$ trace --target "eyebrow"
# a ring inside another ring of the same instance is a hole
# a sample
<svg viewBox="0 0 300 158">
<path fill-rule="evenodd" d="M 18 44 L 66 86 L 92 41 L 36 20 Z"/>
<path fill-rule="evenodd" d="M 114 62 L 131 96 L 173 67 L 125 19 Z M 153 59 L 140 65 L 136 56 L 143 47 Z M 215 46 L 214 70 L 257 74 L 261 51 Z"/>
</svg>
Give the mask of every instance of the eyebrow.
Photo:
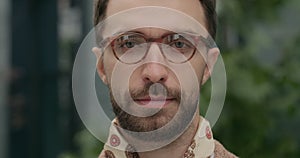
<svg viewBox="0 0 300 158">
<path fill-rule="evenodd" d="M 190 29 L 186 30 L 171 31 L 166 29 L 160 28 L 157 29 L 161 29 L 167 31 L 160 36 L 163 36 L 167 34 L 173 33 L 184 34 L 188 34 L 193 35 L 200 36 L 200 34 L 196 32 L 195 31 Z M 127 32 L 139 33 L 148 36 L 142 31 L 137 30 L 140 29 L 144 29 L 142 28 L 135 28 L 137 29 L 131 30 L 121 29 L 111 35 L 112 36 L 117 36 Z"/>
<path fill-rule="evenodd" d="M 141 34 L 146 36 L 154 38 L 159 38 L 170 34 L 177 33 L 175 32 L 166 30 L 164 33 L 157 37 L 153 37 L 146 34 L 145 32 L 137 30 L 132 30 L 134 31 L 127 31 L 129 32 Z"/>
<path fill-rule="evenodd" d="M 157 37 L 153 37 L 154 38 L 158 38 L 171 34 L 183 34 L 197 36 L 201 36 L 203 35 L 198 35 L 200 34 L 190 30 L 188 30 L 183 31 L 179 32 L 181 31 L 177 32 L 165 30 L 167 31 L 165 32 L 159 36 Z M 132 30 L 130 31 L 120 31 L 114 34 L 113 36 L 116 36 L 121 35 L 125 33 L 136 33 L 141 34 L 145 36 L 152 37 L 150 36 L 145 33 L 145 32 L 137 30 Z"/>
</svg>

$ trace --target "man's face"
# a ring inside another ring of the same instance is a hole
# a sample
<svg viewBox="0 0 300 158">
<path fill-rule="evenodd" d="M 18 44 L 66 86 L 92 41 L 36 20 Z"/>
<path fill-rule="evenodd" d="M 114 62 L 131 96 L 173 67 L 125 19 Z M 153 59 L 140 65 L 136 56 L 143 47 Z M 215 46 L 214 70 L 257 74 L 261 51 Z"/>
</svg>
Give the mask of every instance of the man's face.
<svg viewBox="0 0 300 158">
<path fill-rule="evenodd" d="M 186 106 L 182 109 L 186 109 L 190 106 L 187 104 L 194 104 L 199 101 L 193 96 L 198 94 L 193 93 L 193 90 L 182 90 L 180 82 L 176 74 L 182 73 L 173 71 L 186 71 L 183 69 L 175 69 L 173 70 L 168 67 L 168 62 L 161 51 L 160 45 L 155 43 L 150 46 L 142 64 L 135 69 L 130 75 L 129 84 L 126 88 L 129 89 L 129 94 L 133 101 L 126 101 L 120 104 L 129 109 L 135 109 L 135 106 L 139 106 L 150 111 L 155 111 L 159 106 L 159 109 L 157 113 L 148 117 L 139 117 L 139 114 L 135 115 L 129 114 L 122 109 L 116 100 L 116 98 L 126 96 L 124 91 L 120 90 L 117 94 L 111 94 L 111 99 L 113 107 L 120 125 L 126 129 L 139 132 L 150 131 L 157 129 L 167 124 L 175 115 L 178 112 L 179 106 Z M 198 0 L 129 0 L 110 0 L 107 9 L 107 17 L 124 10 L 144 6 L 160 6 L 174 9 L 183 12 L 196 20 L 205 27 L 206 25 L 203 8 Z M 196 52 L 192 58 L 188 61 L 191 66 L 190 68 L 195 72 L 198 84 L 201 85 L 209 78 L 209 71 L 207 67 L 209 64 L 213 65 L 218 54 L 207 54 L 204 56 Z M 111 47 L 107 47 L 101 60 L 98 63 L 98 72 L 104 83 L 108 84 L 110 91 L 113 87 L 112 80 L 114 80 L 113 72 L 116 66 L 119 61 L 115 56 Z M 133 30 L 136 32 L 150 38 L 160 38 L 171 32 L 163 29 L 146 27 Z M 186 111 L 183 111 L 180 118 L 183 119 Z M 181 101 L 185 101 L 185 104 L 180 104 Z M 188 80 L 190 76 L 186 76 L 186 80 Z M 118 78 L 118 80 L 122 80 L 122 78 Z M 204 57 L 207 61 L 205 62 Z M 119 74 L 118 76 L 123 76 Z"/>
</svg>

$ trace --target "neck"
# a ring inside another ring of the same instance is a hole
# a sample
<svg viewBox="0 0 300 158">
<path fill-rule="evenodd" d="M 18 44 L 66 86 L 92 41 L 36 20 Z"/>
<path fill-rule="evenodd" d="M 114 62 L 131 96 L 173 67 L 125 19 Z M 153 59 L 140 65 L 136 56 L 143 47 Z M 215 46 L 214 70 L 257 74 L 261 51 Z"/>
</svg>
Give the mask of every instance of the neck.
<svg viewBox="0 0 300 158">
<path fill-rule="evenodd" d="M 187 150 L 191 143 L 197 131 L 200 120 L 200 116 L 198 115 L 196 115 L 193 119 L 191 124 L 185 132 L 177 139 L 175 141 L 164 147 L 156 150 L 144 152 L 139 153 L 140 158 L 154 158 L 152 157 L 159 158 L 164 158 L 168 157 L 177 158 L 182 158 L 184 154 Z"/>
</svg>

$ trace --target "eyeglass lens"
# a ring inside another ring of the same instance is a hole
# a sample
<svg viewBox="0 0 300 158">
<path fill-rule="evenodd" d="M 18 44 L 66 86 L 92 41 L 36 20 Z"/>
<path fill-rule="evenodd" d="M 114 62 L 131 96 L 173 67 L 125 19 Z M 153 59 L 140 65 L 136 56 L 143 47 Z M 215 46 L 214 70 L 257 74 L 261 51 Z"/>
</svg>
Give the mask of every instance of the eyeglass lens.
<svg viewBox="0 0 300 158">
<path fill-rule="evenodd" d="M 176 33 L 167 35 L 161 38 L 153 40 L 154 39 L 147 39 L 144 35 L 136 33 L 127 33 L 129 34 L 124 34 L 113 40 L 112 44 L 112 48 L 117 59 L 122 62 L 130 64 L 140 62 L 146 55 L 150 47 L 153 42 L 157 42 L 165 58 L 169 61 L 175 63 L 182 63 L 188 61 L 193 55 L 195 51 L 195 47 L 188 39 L 181 35 Z"/>
</svg>

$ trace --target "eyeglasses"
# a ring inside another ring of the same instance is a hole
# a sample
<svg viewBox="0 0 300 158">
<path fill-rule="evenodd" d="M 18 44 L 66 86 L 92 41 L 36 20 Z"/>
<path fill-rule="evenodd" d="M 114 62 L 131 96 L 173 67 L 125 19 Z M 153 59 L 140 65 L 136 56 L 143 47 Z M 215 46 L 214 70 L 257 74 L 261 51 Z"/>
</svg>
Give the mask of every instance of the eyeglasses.
<svg viewBox="0 0 300 158">
<path fill-rule="evenodd" d="M 205 38 L 201 36 L 190 36 L 192 35 L 173 33 L 164 35 L 160 38 L 149 38 L 143 34 L 135 32 L 127 32 L 118 36 L 109 43 L 111 47 L 114 55 L 120 62 L 128 64 L 135 64 L 140 62 L 146 57 L 151 45 L 154 43 L 157 43 L 164 58 L 170 62 L 178 64 L 187 62 L 193 57 L 197 49 L 208 48 L 214 47 L 214 45 L 212 46 L 211 42 L 215 43 L 214 42 Z"/>
</svg>

